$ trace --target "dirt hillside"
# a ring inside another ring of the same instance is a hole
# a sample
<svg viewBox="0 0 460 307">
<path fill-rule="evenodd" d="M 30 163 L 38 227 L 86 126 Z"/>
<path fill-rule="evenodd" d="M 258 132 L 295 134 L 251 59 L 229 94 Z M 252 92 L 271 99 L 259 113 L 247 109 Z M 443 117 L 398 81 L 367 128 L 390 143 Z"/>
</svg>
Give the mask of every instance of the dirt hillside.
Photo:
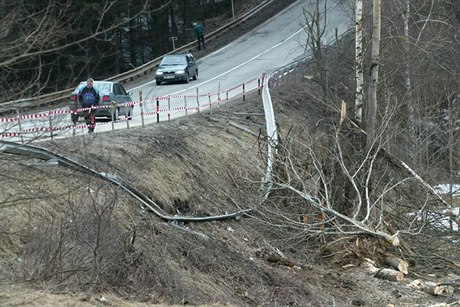
<svg viewBox="0 0 460 307">
<path fill-rule="evenodd" d="M 158 217 L 135 198 L 116 186 L 94 177 L 32 158 L 3 154 L 0 166 L 2 177 L 2 205 L 0 229 L 0 306 L 150 306 L 154 305 L 257 306 L 454 306 L 460 302 L 458 256 L 456 262 L 451 263 L 452 271 L 424 266 L 434 261 L 411 263 L 410 273 L 399 283 L 373 277 L 361 268 L 363 250 L 371 250 L 380 246 L 378 240 L 365 236 L 338 236 L 310 237 L 299 213 L 306 204 L 280 191 L 274 191 L 266 202 L 261 201 L 261 180 L 265 171 L 267 141 L 261 97 L 254 92 L 244 100 L 235 100 L 207 112 L 160 124 L 112 132 L 81 136 L 64 140 L 40 142 L 41 146 L 71 158 L 97 171 L 116 175 L 147 196 L 171 216 L 216 219 L 202 222 L 178 222 Z M 306 64 L 272 86 L 272 95 L 281 141 L 287 145 L 293 136 L 312 135 L 319 138 L 330 131 L 321 123 L 337 121 L 339 112 L 322 102 L 320 91 L 310 80 L 310 69 Z M 453 286 L 454 292 L 436 296 L 428 294 L 410 285 L 416 279 L 445 281 Z M 457 251 L 443 240 L 436 246 L 414 239 L 415 252 L 425 255 L 423 250 Z M 238 213 L 230 218 L 221 218 L 233 213 Z M 391 252 L 398 254 L 398 250 L 388 247 Z M 295 223 L 290 215 L 300 218 Z"/>
<path fill-rule="evenodd" d="M 398 283 L 378 279 L 368 275 L 358 268 L 359 260 L 348 252 L 336 250 L 334 254 L 324 246 L 295 237 L 287 237 L 286 231 L 271 223 L 265 214 L 275 209 L 259 203 L 260 179 L 263 175 L 265 154 L 263 109 L 259 95 L 253 95 L 245 101 L 234 101 L 208 113 L 147 127 L 102 134 L 87 135 L 57 142 L 46 142 L 41 145 L 81 162 L 99 171 L 118 175 L 147 195 L 171 215 L 207 217 L 251 209 L 255 210 L 238 218 L 211 222 L 173 223 L 160 219 L 122 191 L 102 181 L 55 166 L 44 166 L 42 162 L 9 156 L 8 171 L 17 175 L 16 180 L 4 180 L 4 188 L 22 200 L 22 205 L 8 208 L 3 229 L 21 235 L 12 235 L 2 242 L 3 255 L 7 252 L 18 260 L 12 262 L 3 256 L 2 262 L 10 268 L 12 280 L 28 280 L 26 289 L 14 282 L 3 287 L 2 305 L 30 306 L 36 304 L 84 306 L 88 304 L 97 304 L 102 296 L 115 306 L 136 306 L 140 302 L 155 304 L 291 305 L 300 306 L 384 306 L 391 303 L 397 306 L 427 306 L 431 303 L 451 302 L 455 297 L 435 297 L 409 287 L 409 281 Z M 299 115 L 298 108 L 275 98 L 279 121 L 294 124 Z M 96 235 L 100 239 L 96 264 L 92 263 L 93 240 Z M 274 261 L 278 251 L 292 260 L 295 265 Z M 92 289 L 87 285 L 96 269 L 98 285 Z M 281 85 L 280 96 L 287 92 L 286 85 Z M 90 289 L 93 294 L 89 303 L 85 301 Z M 33 193 L 33 199 L 25 197 Z M 350 242 L 349 251 L 354 249 Z"/>
</svg>

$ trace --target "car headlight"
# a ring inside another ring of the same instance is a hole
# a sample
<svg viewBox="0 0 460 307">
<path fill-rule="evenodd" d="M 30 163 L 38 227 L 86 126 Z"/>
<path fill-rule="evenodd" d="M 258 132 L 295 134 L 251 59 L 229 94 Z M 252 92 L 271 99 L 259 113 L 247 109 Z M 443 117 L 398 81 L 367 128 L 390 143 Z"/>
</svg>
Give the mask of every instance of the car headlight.
<svg viewBox="0 0 460 307">
<path fill-rule="evenodd" d="M 176 71 L 176 74 L 183 74 L 186 72 L 183 70 L 180 70 Z"/>
<path fill-rule="evenodd" d="M 159 75 L 163 75 L 163 72 L 159 71 L 158 71 L 154 74 Z"/>
</svg>

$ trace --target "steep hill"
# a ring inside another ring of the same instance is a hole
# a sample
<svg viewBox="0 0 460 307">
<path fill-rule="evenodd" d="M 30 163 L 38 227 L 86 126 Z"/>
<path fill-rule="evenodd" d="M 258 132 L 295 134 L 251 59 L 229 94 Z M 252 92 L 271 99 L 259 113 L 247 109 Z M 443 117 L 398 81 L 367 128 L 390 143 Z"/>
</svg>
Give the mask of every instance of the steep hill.
<svg viewBox="0 0 460 307">
<path fill-rule="evenodd" d="M 441 303 L 454 305 L 459 302 L 459 259 L 458 234 L 452 233 L 447 237 L 432 229 L 417 236 L 402 234 L 401 239 L 412 248 L 413 255 L 403 248 L 390 246 L 375 237 L 361 234 L 340 234 L 335 226 L 340 222 L 332 219 L 325 225 L 303 219 L 316 215 L 304 199 L 276 185 L 266 202 L 261 199 L 261 179 L 265 172 L 267 140 L 261 97 L 255 92 L 244 100 L 232 101 L 208 112 L 141 128 L 76 137 L 72 139 L 40 142 L 40 146 L 56 151 L 100 172 L 115 174 L 147 196 L 170 215 L 201 217 L 216 220 L 200 222 L 177 222 L 159 218 L 141 203 L 118 187 L 83 173 L 78 173 L 34 158 L 3 154 L 1 163 L 2 185 L 0 236 L 0 306 L 81 306 L 108 305 L 117 306 L 186 305 L 279 306 L 428 306 Z M 320 160 L 327 162 L 333 147 L 331 142 L 339 126 L 348 145 L 342 149 L 352 158 L 363 142 L 363 134 L 349 122 L 340 124 L 340 113 L 335 104 L 327 104 L 320 89 L 311 79 L 311 67 L 306 63 L 272 85 L 272 95 L 281 141 L 274 172 L 274 183 L 289 183 L 294 187 L 312 191 L 317 189 L 312 180 L 299 181 L 286 166 L 292 164 L 303 179 L 316 167 L 308 149 L 319 148 Z M 409 273 L 402 282 L 387 281 L 366 273 L 362 265 L 364 258 L 373 257 L 379 266 L 382 252 L 405 258 L 409 263 Z M 427 198 L 419 183 L 413 182 L 392 191 L 387 202 L 412 209 Z M 382 188 L 395 179 L 400 181 L 409 176 L 383 156 L 379 158 L 376 167 Z M 434 296 L 417 289 L 414 280 L 431 280 L 450 284 L 454 292 Z M 344 70 L 340 81 L 352 80 L 351 71 Z M 230 219 L 220 216 L 240 212 Z M 390 216 L 389 221 L 400 221 L 397 216 Z M 342 97 L 353 94 L 343 91 Z"/>
<path fill-rule="evenodd" d="M 260 96 L 254 94 L 244 102 L 234 101 L 209 113 L 151 126 L 104 134 L 98 134 L 39 144 L 83 163 L 99 171 L 117 174 L 148 196 L 171 215 L 207 217 L 253 209 L 237 218 L 207 222 L 172 223 L 161 219 L 142 207 L 140 203 L 116 187 L 85 175 L 23 157 L 3 156 L 2 172 L 16 175 L 3 179 L 4 191 L 15 205 L 2 209 L 2 305 L 28 306 L 35 304 L 86 306 L 86 296 L 93 293 L 91 303 L 96 305 L 102 296 L 115 306 L 140 306 L 139 302 L 159 304 L 288 305 L 307 306 L 356 305 L 383 306 L 387 304 L 427 306 L 428 302 L 437 303 L 458 300 L 458 295 L 435 297 L 410 287 L 408 282 L 418 277 L 414 274 L 401 283 L 386 281 L 368 275 L 359 267 L 361 250 L 376 244 L 372 238 L 358 237 L 351 242 L 344 236 L 342 245 L 327 235 L 324 245 L 309 237 L 306 231 L 283 222 L 280 212 L 288 213 L 289 206 L 279 191 L 265 203 L 259 203 L 260 184 L 265 162 L 264 122 Z M 292 126 L 316 125 L 306 122 L 304 107 L 311 111 L 315 104 L 304 106 L 288 83 L 278 85 L 275 103 L 281 131 L 293 130 Z M 290 260 L 281 260 L 280 254 Z"/>
</svg>

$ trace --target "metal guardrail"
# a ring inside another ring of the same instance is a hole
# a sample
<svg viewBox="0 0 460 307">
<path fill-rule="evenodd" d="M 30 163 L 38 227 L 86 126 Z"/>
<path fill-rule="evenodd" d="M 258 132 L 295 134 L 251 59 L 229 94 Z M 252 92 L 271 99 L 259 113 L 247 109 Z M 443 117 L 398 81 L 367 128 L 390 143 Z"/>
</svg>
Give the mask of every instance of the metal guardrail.
<svg viewBox="0 0 460 307">
<path fill-rule="evenodd" d="M 30 108 L 38 107 L 43 105 L 52 104 L 68 98 L 74 88 L 71 88 L 35 97 L 26 98 L 0 103 L 0 113 L 13 112 L 15 109 Z M 108 78 L 105 80 L 115 80 L 124 83 L 140 78 L 155 70 L 156 66 L 164 55 L 162 55 L 136 68 Z M 241 16 L 222 27 L 206 35 L 205 38 L 207 41 L 211 41 L 223 34 L 227 31 L 234 28 L 243 23 L 252 17 L 258 12 L 269 4 L 275 0 L 265 0 Z M 196 44 L 194 41 L 173 50 L 167 54 L 186 51 Z"/>
<path fill-rule="evenodd" d="M 273 166 L 278 147 L 278 134 L 272 101 L 270 91 L 270 86 L 274 84 L 281 77 L 293 71 L 300 66 L 312 60 L 312 53 L 308 53 L 300 59 L 296 61 L 289 63 L 282 67 L 277 68 L 277 69 L 266 76 L 264 73 L 262 93 L 262 98 L 266 123 L 267 137 L 267 141 L 268 145 L 267 150 L 267 164 L 265 173 L 261 183 L 262 199 L 264 201 L 268 198 L 272 185 Z M 326 45 L 331 46 L 341 40 L 346 36 L 351 34 L 355 29 L 350 29 L 341 34 L 338 38 L 329 41 Z"/>
</svg>

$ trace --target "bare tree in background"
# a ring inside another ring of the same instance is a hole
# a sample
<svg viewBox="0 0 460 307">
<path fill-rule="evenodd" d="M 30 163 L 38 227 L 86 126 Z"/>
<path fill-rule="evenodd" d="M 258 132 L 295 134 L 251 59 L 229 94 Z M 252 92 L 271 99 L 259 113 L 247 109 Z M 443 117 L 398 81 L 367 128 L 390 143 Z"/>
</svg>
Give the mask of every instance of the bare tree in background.
<svg viewBox="0 0 460 307">
<path fill-rule="evenodd" d="M 324 0 L 322 5 L 320 0 L 316 0 L 311 7 L 303 6 L 303 14 L 305 21 L 305 30 L 307 34 L 306 48 L 310 48 L 312 51 L 315 64 L 315 75 L 318 79 L 319 84 L 320 84 L 325 92 L 327 92 L 328 85 L 327 84 L 327 72 L 324 53 L 324 45 L 323 38 L 325 34 L 327 22 L 327 0 Z"/>
<path fill-rule="evenodd" d="M 132 20 L 137 20 L 140 15 L 146 12 L 152 12 L 155 0 L 144 0 L 137 6 L 138 10 L 131 12 L 129 18 L 127 16 L 116 18 L 114 12 L 123 15 L 123 11 L 119 10 L 125 0 L 107 1 L 102 3 L 92 4 L 75 0 L 49 0 L 46 5 L 41 2 L 33 3 L 23 0 L 18 1 L 5 1 L 0 7 L 0 61 L 0 71 L 2 78 L 0 85 L 0 101 L 17 99 L 26 96 L 34 96 L 50 90 L 58 90 L 56 83 L 63 83 L 66 89 L 84 76 L 92 75 L 100 69 L 105 59 L 114 55 L 118 49 L 112 50 L 118 42 L 115 38 L 120 27 L 125 27 Z M 162 9 L 160 3 L 156 9 Z"/>
<path fill-rule="evenodd" d="M 458 148 L 458 123 L 447 124 L 447 119 L 458 117 L 456 109 L 449 106 L 458 93 L 460 79 L 458 77 L 460 67 L 458 59 L 460 55 L 460 31 L 458 13 L 459 6 L 451 1 L 394 0 L 390 3 L 384 3 L 385 19 L 383 20 L 382 35 L 385 48 L 380 56 L 381 65 L 380 76 L 384 90 L 380 92 L 378 114 L 382 114 L 387 107 L 385 102 L 398 106 L 399 111 L 385 137 L 390 150 L 406 161 L 410 161 L 413 167 L 420 172 L 427 172 L 427 177 L 436 182 L 441 179 L 436 174 L 448 173 L 446 167 L 450 164 L 450 148 Z M 439 168 L 439 172 L 433 173 L 432 168 Z M 457 161 L 454 157 L 451 162 L 456 165 Z M 402 142 L 408 146 L 401 146 Z"/>
</svg>

